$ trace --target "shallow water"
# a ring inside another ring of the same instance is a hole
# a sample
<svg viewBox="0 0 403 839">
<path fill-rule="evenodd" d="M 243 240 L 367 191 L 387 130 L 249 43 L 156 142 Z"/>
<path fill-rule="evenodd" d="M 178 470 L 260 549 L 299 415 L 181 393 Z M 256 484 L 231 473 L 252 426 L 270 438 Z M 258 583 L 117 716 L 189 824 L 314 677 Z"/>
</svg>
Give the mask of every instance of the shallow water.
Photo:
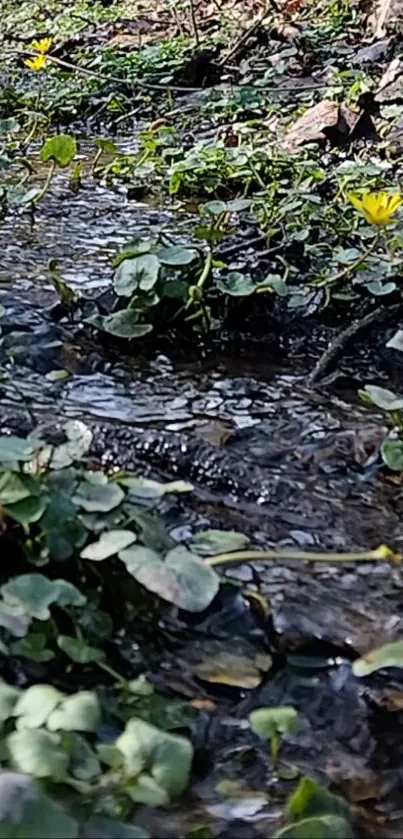
<svg viewBox="0 0 403 839">
<path fill-rule="evenodd" d="M 111 259 L 131 237 L 153 237 L 163 231 L 180 241 L 189 233 L 187 214 L 128 201 L 125 195 L 99 185 L 86 178 L 79 194 L 70 193 L 65 175 L 59 175 L 33 220 L 21 211 L 8 216 L 0 229 L 0 301 L 5 307 L 2 357 L 12 382 L 4 382 L 0 414 L 4 423 L 23 406 L 22 394 L 40 421 L 51 422 L 56 418 L 82 417 L 95 426 L 108 424 L 117 440 L 112 457 L 126 465 L 127 447 L 119 442 L 119 429 L 136 430 L 158 429 L 209 443 L 214 451 L 228 453 L 228 464 L 243 463 L 244 480 L 256 484 L 253 498 L 244 498 L 242 492 L 205 487 L 206 474 L 192 465 L 196 492 L 188 504 L 170 512 L 179 542 L 194 525 L 244 529 L 257 546 L 341 551 L 375 548 L 382 540 L 401 548 L 401 490 L 378 474 L 379 418 L 346 396 L 306 389 L 304 361 L 296 368 L 288 355 L 254 354 L 253 350 L 238 358 L 217 354 L 204 362 L 174 362 L 156 351 L 147 359 L 124 356 L 106 350 L 98 339 L 66 322 L 56 324 L 47 317 L 56 296 L 47 274 L 47 260 L 56 259 L 62 280 L 90 297 L 111 284 Z M 206 760 L 205 778 L 197 778 L 189 798 L 190 815 L 181 808 L 169 817 L 190 827 L 202 819 L 214 823 L 219 835 L 239 836 L 254 823 L 255 836 L 270 835 L 281 811 L 276 800 L 276 781 L 271 779 L 270 800 L 259 801 L 250 792 L 266 784 L 264 755 L 241 726 L 246 712 L 260 704 L 296 704 L 304 724 L 297 737 L 286 745 L 286 755 L 299 769 L 337 783 L 347 795 L 362 781 L 353 802 L 372 802 L 369 811 L 376 824 L 382 810 L 395 808 L 399 753 L 388 756 L 371 703 L 364 700 L 362 686 L 352 677 L 348 659 L 377 643 L 399 637 L 403 629 L 401 617 L 402 588 L 400 571 L 383 563 L 303 565 L 250 563 L 225 572 L 230 580 L 259 590 L 272 606 L 271 629 L 260 630 L 253 642 L 261 654 L 274 642 L 283 661 L 276 677 L 258 679 L 254 691 L 239 689 L 229 695 L 195 676 L 194 652 L 212 657 L 212 637 L 218 635 L 224 655 L 245 643 L 239 613 L 220 609 L 197 631 L 206 648 L 198 648 L 193 629 L 172 624 L 169 637 L 177 639 L 153 677 L 162 689 L 215 700 L 216 710 L 200 715 L 199 750 Z M 227 804 L 217 803 L 216 782 L 243 771 L 249 794 Z M 156 836 L 167 836 L 163 818 L 144 810 L 139 817 L 148 825 L 156 819 Z M 168 457 L 155 471 L 164 478 L 176 474 Z M 66 378 L 53 381 L 52 371 L 67 370 Z M 398 711 L 394 716 L 396 732 L 403 721 Z"/>
</svg>

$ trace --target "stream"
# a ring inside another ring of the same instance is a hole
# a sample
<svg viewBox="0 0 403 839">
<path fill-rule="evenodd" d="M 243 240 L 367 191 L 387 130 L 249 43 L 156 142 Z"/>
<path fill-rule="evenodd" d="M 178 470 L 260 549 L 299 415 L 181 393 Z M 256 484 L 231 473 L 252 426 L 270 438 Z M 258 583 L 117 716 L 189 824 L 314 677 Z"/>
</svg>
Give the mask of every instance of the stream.
<svg viewBox="0 0 403 839">
<path fill-rule="evenodd" d="M 129 239 L 167 233 L 179 243 L 188 237 L 189 217 L 186 212 L 129 201 L 124 192 L 105 188 L 84 175 L 84 187 L 73 195 L 63 174 L 56 176 L 33 221 L 27 212 L 10 213 L 0 227 L 0 303 L 4 308 L 1 359 L 11 378 L 2 382 L 1 426 L 15 431 L 28 422 L 22 395 L 39 422 L 48 428 L 61 418 L 83 419 L 94 431 L 96 459 L 162 479 L 181 477 L 193 482 L 195 490 L 184 499 L 163 502 L 173 539 L 184 543 L 195 526 L 245 531 L 254 547 L 342 552 L 372 549 L 383 543 L 402 551 L 402 489 L 379 468 L 379 445 L 385 433 L 385 419 L 361 404 L 355 390 L 367 381 L 372 362 L 353 370 L 329 389 L 308 389 L 305 379 L 314 362 L 296 343 L 275 353 L 256 345 L 235 354 L 225 347 L 197 360 L 170 357 L 165 349 L 145 356 L 134 342 L 132 356 L 120 354 L 87 329 L 53 317 L 57 299 L 47 271 L 48 259 L 55 259 L 63 282 L 90 298 L 109 288 L 113 256 Z M 303 721 L 297 733 L 285 735 L 284 760 L 296 770 L 335 784 L 352 805 L 363 836 L 401 837 L 403 829 L 400 795 L 403 737 L 403 688 L 399 672 L 371 679 L 371 687 L 352 676 L 350 660 L 375 646 L 399 638 L 403 629 L 401 571 L 384 562 L 298 564 L 292 562 L 250 563 L 229 568 L 220 600 L 190 626 L 180 615 L 169 614 L 162 628 L 168 642 L 157 667 L 152 661 L 148 673 L 162 692 L 199 700 L 201 709 L 193 736 L 197 755 L 197 777 L 185 801 L 170 809 L 168 830 L 163 809 L 139 808 L 139 821 L 161 839 L 208 822 L 220 838 L 270 836 L 282 812 L 282 793 L 292 788 L 292 778 L 266 778 L 264 747 L 256 745 L 244 723 L 249 711 L 261 705 L 294 705 Z M 268 600 L 271 614 L 264 616 L 240 595 L 243 587 Z M 213 677 L 212 670 L 234 654 L 236 676 Z M 216 786 L 228 781 L 227 798 L 217 797 Z M 245 787 L 228 784 L 241 776 Z"/>
</svg>

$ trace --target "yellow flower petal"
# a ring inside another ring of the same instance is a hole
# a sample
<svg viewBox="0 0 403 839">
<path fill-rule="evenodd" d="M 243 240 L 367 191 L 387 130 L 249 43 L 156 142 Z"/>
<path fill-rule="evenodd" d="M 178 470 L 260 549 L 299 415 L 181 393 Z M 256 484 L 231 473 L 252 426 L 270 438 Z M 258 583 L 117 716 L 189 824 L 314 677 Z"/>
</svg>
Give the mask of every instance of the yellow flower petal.
<svg viewBox="0 0 403 839">
<path fill-rule="evenodd" d="M 351 193 L 347 195 L 347 196 L 349 200 L 358 210 L 362 211 L 363 205 L 363 201 L 357 196 Z"/>
<path fill-rule="evenodd" d="M 44 54 L 48 52 L 52 46 L 53 40 L 50 36 L 39 40 L 32 41 L 31 48 L 38 51 L 39 53 Z"/>
<path fill-rule="evenodd" d="M 391 194 L 385 191 L 370 193 L 364 193 L 361 198 L 352 194 L 347 196 L 351 203 L 361 212 L 368 223 L 380 226 L 388 223 L 402 202 L 403 198 L 399 193 Z"/>
<path fill-rule="evenodd" d="M 37 71 L 42 70 L 46 64 L 46 56 L 39 54 L 33 58 L 29 58 L 24 60 L 25 65 L 32 70 Z"/>
</svg>

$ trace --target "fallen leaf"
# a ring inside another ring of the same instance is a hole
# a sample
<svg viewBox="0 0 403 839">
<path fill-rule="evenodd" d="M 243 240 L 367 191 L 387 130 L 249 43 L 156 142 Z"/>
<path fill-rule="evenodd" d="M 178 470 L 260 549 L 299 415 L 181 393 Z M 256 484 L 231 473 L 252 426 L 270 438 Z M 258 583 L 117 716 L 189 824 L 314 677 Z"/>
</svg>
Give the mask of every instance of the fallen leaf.
<svg viewBox="0 0 403 839">
<path fill-rule="evenodd" d="M 303 144 L 315 141 L 320 141 L 326 139 L 325 129 L 336 128 L 340 118 L 340 109 L 338 103 L 330 100 L 324 100 L 309 108 L 291 127 L 284 138 L 283 144 L 283 150 L 291 153 L 296 151 Z"/>
<path fill-rule="evenodd" d="M 194 674 L 199 678 L 207 682 L 220 684 L 247 689 L 252 689 L 256 687 L 261 683 L 263 673 L 269 671 L 271 664 L 271 656 L 262 654 L 254 658 L 250 658 L 242 655 L 232 654 L 224 651 L 215 656 L 196 664 L 192 667 Z"/>
<path fill-rule="evenodd" d="M 402 0 L 377 0 L 373 6 L 370 14 L 367 19 L 366 30 L 366 34 L 376 39 L 382 39 L 388 32 L 388 24 L 395 20 L 403 20 L 403 4 Z"/>
</svg>

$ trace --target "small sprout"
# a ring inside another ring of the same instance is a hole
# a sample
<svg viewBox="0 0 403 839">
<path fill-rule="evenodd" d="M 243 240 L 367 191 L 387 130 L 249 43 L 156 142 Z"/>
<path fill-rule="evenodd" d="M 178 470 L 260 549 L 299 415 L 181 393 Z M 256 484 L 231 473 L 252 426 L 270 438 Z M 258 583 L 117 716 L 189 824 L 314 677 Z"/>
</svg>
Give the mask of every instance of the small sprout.
<svg viewBox="0 0 403 839">
<path fill-rule="evenodd" d="M 402 202 L 403 198 L 399 193 L 395 193 L 391 194 L 385 191 L 370 193 L 365 193 L 360 197 L 350 193 L 347 197 L 352 204 L 361 212 L 368 223 L 378 226 L 383 226 L 390 222 L 393 216 Z"/>
<path fill-rule="evenodd" d="M 263 707 L 251 712 L 249 716 L 249 720 L 252 731 L 264 740 L 269 740 L 273 765 L 277 766 L 281 741 L 281 735 L 295 730 L 298 724 L 298 712 L 291 706 L 280 706 L 278 707 Z"/>
</svg>

